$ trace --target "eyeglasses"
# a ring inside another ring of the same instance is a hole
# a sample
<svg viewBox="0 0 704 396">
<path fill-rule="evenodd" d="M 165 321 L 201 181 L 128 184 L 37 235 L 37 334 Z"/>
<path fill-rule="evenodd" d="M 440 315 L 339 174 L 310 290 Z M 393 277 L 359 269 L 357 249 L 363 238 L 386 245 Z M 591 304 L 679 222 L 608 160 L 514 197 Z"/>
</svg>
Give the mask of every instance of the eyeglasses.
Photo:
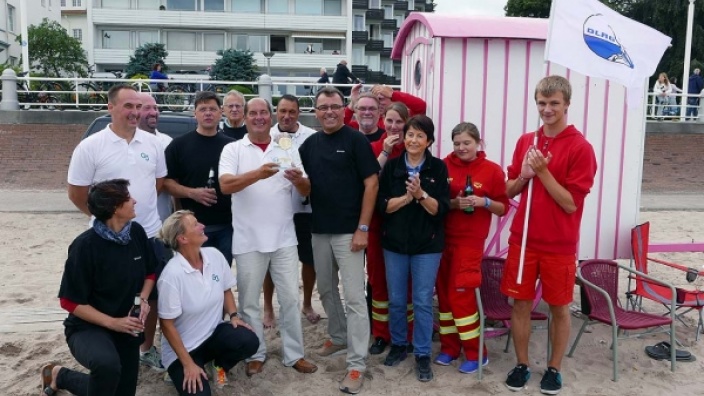
<svg viewBox="0 0 704 396">
<path fill-rule="evenodd" d="M 322 112 L 326 112 L 330 110 L 337 111 L 341 110 L 341 109 L 345 106 L 337 104 L 332 104 L 334 105 L 325 105 L 317 106 L 316 108 L 317 110 Z"/>
<path fill-rule="evenodd" d="M 361 112 L 365 112 L 370 111 L 368 112 L 373 112 L 378 110 L 378 107 L 357 107 L 357 110 Z"/>
<path fill-rule="evenodd" d="M 243 105 L 235 104 L 228 104 L 230 105 L 226 105 L 225 107 L 230 110 L 235 109 L 239 110 L 243 108 Z"/>
</svg>

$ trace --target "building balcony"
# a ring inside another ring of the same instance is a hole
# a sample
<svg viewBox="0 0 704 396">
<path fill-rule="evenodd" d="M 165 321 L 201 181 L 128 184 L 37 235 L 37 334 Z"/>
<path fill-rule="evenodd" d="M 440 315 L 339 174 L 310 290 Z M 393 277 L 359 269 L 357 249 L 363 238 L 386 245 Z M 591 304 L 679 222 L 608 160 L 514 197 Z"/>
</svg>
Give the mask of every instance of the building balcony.
<svg viewBox="0 0 704 396">
<path fill-rule="evenodd" d="M 424 11 L 427 12 L 434 12 L 434 4 L 431 2 L 427 3 L 425 3 Z"/>
<path fill-rule="evenodd" d="M 378 21 L 382 21 L 384 18 L 384 10 L 380 9 L 370 9 L 366 11 L 366 20 L 368 21 L 373 20 Z"/>
<path fill-rule="evenodd" d="M 393 9 L 396 11 L 407 11 L 409 6 L 408 1 L 394 1 L 393 5 Z"/>
<path fill-rule="evenodd" d="M 381 29 L 390 30 L 395 30 L 397 27 L 397 21 L 394 19 L 383 19 L 381 23 Z"/>
<path fill-rule="evenodd" d="M 195 29 L 202 30 L 205 25 L 209 29 L 238 30 L 291 31 L 314 32 L 346 32 L 348 20 L 347 16 L 326 16 L 275 14 L 265 14 L 214 12 L 141 10 L 137 12 L 132 10 L 95 8 L 92 11 L 93 25 L 129 28 L 135 27 L 144 28 L 166 28 Z M 383 10 L 377 10 L 381 12 L 383 18 Z"/>
<path fill-rule="evenodd" d="M 380 56 L 387 59 L 390 58 L 392 50 L 392 48 L 388 47 L 384 47 L 380 52 Z"/>
<path fill-rule="evenodd" d="M 372 52 L 380 52 L 384 49 L 384 44 L 383 40 L 369 40 L 365 47 L 365 51 Z"/>
<path fill-rule="evenodd" d="M 368 9 L 369 4 L 368 0 L 352 0 L 352 9 L 357 9 L 364 10 Z"/>
<path fill-rule="evenodd" d="M 368 32 L 366 31 L 352 31 L 352 43 L 355 44 L 367 44 L 367 43 L 369 39 Z"/>
<path fill-rule="evenodd" d="M 368 77 L 368 66 L 364 65 L 352 65 L 351 72 L 359 79 L 366 81 Z"/>
</svg>

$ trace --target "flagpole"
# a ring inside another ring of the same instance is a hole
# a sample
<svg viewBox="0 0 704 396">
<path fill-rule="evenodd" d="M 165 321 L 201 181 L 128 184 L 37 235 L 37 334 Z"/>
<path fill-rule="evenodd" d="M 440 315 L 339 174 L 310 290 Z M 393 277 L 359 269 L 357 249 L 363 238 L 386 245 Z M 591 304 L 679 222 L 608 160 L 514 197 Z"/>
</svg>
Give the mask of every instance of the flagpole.
<svg viewBox="0 0 704 396">
<path fill-rule="evenodd" d="M 684 65 L 683 76 L 681 86 L 685 94 L 682 98 L 682 102 L 688 101 L 689 97 L 688 89 L 685 88 L 689 80 L 691 57 L 691 53 L 694 10 L 694 0 L 689 0 L 686 37 Z M 686 108 L 688 107 L 685 103 L 681 103 L 680 110 L 680 116 L 683 120 L 686 115 Z"/>
<path fill-rule="evenodd" d="M 20 0 L 20 13 L 21 35 L 22 39 L 21 43 L 22 68 L 24 72 L 29 72 L 30 68 L 29 58 L 28 41 L 28 33 L 27 16 L 28 12 L 27 7 L 26 0 Z"/>
</svg>

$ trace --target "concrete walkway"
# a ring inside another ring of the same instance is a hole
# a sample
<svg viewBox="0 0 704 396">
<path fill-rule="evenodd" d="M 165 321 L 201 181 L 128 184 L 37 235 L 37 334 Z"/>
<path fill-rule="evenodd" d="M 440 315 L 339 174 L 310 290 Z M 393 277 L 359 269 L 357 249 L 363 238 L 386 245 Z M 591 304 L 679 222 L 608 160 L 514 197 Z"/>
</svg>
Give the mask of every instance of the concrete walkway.
<svg viewBox="0 0 704 396">
<path fill-rule="evenodd" d="M 69 200 L 66 191 L 32 191 L 0 190 L 0 212 L 58 213 L 67 212 L 77 212 L 77 210 Z M 646 193 L 641 196 L 641 211 L 704 211 L 704 200 L 701 193 L 692 193 L 664 194 Z"/>
</svg>

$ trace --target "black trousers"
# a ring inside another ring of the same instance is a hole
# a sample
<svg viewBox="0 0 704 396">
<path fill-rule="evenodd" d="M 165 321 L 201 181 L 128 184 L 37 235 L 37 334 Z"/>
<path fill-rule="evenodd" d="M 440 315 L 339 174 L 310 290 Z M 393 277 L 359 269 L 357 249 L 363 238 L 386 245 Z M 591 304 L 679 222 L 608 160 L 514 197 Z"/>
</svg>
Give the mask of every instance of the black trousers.
<svg viewBox="0 0 704 396">
<path fill-rule="evenodd" d="M 67 340 L 70 351 L 77 361 L 89 370 L 90 374 L 83 373 L 64 368 L 60 370 L 56 379 L 57 388 L 69 391 L 77 396 L 135 396 L 139 367 L 139 344 L 143 337 L 134 337 L 128 334 L 117 333 L 104 328 L 96 327 L 75 332 Z"/>
<path fill-rule="evenodd" d="M 199 346 L 189 353 L 194 362 L 202 368 L 210 361 L 214 361 L 216 365 L 228 371 L 239 362 L 253 355 L 259 347 L 259 341 L 255 333 L 245 327 L 239 326 L 235 329 L 230 322 L 225 322 L 218 325 L 211 336 Z M 184 369 L 181 361 L 175 360 L 167 369 L 175 387 L 181 396 L 211 396 L 211 390 L 208 381 L 203 380 L 203 391 L 197 390 L 195 394 L 189 393 L 183 389 Z"/>
</svg>

